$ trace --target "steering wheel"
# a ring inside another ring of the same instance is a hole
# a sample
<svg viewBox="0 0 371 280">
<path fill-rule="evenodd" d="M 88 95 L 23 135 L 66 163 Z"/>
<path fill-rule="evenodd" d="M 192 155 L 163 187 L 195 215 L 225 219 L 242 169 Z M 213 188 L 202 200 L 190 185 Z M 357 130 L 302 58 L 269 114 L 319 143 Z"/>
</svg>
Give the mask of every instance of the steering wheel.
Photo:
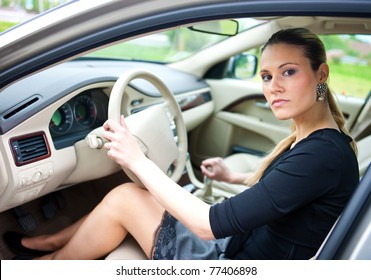
<svg viewBox="0 0 371 280">
<path fill-rule="evenodd" d="M 126 116 L 125 121 L 130 131 L 136 138 L 144 154 L 150 159 L 165 173 L 175 182 L 179 180 L 185 167 L 187 152 L 187 136 L 186 127 L 182 115 L 181 110 L 173 94 L 163 82 L 155 75 L 147 70 L 137 69 L 126 71 L 119 78 L 114 85 L 110 96 L 108 108 L 108 118 L 120 122 L 122 99 L 130 82 L 135 79 L 144 79 L 150 83 L 158 89 L 163 98 L 164 102 L 150 107 L 133 114 Z M 129 178 L 142 187 L 143 185 L 140 180 L 129 169 L 123 169 Z"/>
</svg>

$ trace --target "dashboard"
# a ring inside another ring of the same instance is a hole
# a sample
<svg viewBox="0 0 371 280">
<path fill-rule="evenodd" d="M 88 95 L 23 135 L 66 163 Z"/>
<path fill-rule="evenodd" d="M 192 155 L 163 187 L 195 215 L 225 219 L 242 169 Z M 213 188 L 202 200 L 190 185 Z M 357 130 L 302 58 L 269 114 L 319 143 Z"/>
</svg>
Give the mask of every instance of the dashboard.
<svg viewBox="0 0 371 280">
<path fill-rule="evenodd" d="M 109 61 L 77 60 L 61 64 L 25 78 L 11 85 L 0 93 L 0 179 L 0 212 L 4 211 L 60 189 L 73 186 L 79 183 L 111 175 L 120 170 L 119 166 L 107 156 L 105 149 L 90 149 L 85 139 L 90 132 L 102 129 L 103 124 L 107 119 L 110 94 L 115 83 L 122 73 L 130 69 L 137 68 L 145 69 L 153 73 L 163 81 L 174 95 L 181 109 L 187 131 L 190 131 L 199 125 L 213 113 L 214 105 L 208 84 L 194 75 L 170 68 L 165 65 L 151 63 L 124 61 Z M 125 91 L 121 106 L 122 115 L 131 115 L 152 106 L 163 102 L 162 96 L 157 88 L 143 80 L 139 79 L 132 81 Z"/>
</svg>

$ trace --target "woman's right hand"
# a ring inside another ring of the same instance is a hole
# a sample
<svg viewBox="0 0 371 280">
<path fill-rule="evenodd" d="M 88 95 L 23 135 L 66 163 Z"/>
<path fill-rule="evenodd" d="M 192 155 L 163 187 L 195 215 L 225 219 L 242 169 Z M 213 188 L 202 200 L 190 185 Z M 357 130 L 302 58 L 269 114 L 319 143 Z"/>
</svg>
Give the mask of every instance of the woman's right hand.
<svg viewBox="0 0 371 280">
<path fill-rule="evenodd" d="M 118 163 L 121 167 L 131 169 L 136 165 L 141 164 L 142 160 L 147 160 L 146 156 L 143 153 L 136 139 L 130 132 L 126 124 L 123 115 L 120 118 L 120 123 L 110 119 L 105 122 L 103 126 L 104 130 L 103 135 L 109 142 L 105 143 L 104 147 L 108 150 L 107 155 L 112 159 Z"/>
<path fill-rule="evenodd" d="M 230 181 L 231 173 L 230 169 L 225 165 L 223 159 L 219 157 L 213 157 L 215 158 L 211 158 L 204 160 L 201 164 L 201 170 L 203 174 L 204 175 L 213 180 L 228 182 Z"/>
</svg>

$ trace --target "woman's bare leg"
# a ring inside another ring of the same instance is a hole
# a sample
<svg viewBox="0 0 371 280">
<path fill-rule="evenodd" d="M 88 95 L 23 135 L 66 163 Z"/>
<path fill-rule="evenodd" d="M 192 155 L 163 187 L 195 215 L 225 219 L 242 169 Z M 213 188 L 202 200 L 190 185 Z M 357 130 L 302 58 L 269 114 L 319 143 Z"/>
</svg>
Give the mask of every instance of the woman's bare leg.
<svg viewBox="0 0 371 280">
<path fill-rule="evenodd" d="M 110 252 L 119 245 L 129 232 L 138 242 L 148 257 L 150 257 L 154 234 L 161 221 L 164 210 L 151 195 L 148 191 L 136 186 L 135 184 L 129 183 L 120 186 L 109 192 L 100 204 L 89 214 L 69 241 L 63 248 L 51 254 L 43 256 L 42 259 L 96 259 L 105 255 Z"/>
</svg>

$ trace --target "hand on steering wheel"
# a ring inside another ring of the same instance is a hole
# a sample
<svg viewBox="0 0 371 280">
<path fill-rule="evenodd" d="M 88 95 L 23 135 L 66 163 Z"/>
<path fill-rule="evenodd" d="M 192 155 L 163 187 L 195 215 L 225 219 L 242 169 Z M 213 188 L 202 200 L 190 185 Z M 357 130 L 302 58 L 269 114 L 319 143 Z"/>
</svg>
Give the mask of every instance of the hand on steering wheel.
<svg viewBox="0 0 371 280">
<path fill-rule="evenodd" d="M 130 141 L 137 140 L 137 145 L 147 157 L 153 161 L 163 172 L 169 175 L 172 180 L 178 181 L 182 174 L 185 166 L 187 151 L 187 134 L 186 129 L 180 108 L 174 96 L 164 83 L 156 76 L 152 73 L 145 70 L 135 69 L 125 72 L 116 82 L 111 92 L 108 109 L 108 120 L 105 125 L 105 133 L 97 130 L 93 133 L 103 133 L 108 140 L 111 141 L 108 145 L 109 151 L 109 156 L 114 159 L 120 164 L 127 175 L 137 184 L 143 186 L 139 179 L 130 170 L 130 159 L 129 151 L 123 152 L 122 149 L 136 146 L 132 142 L 124 144 L 123 147 L 118 147 L 122 141 L 127 141 L 126 137 L 130 138 Z M 130 86 L 129 83 L 135 79 L 143 79 L 149 82 L 158 89 L 163 98 L 163 103 L 155 105 L 134 114 L 126 116 L 125 121 L 120 123 L 123 96 L 127 93 L 126 88 Z M 94 140 L 98 137 L 92 133 L 86 138 Z M 101 148 L 103 144 L 97 145 L 89 145 L 93 148 Z M 125 155 L 129 156 L 127 159 L 121 158 Z"/>
</svg>

